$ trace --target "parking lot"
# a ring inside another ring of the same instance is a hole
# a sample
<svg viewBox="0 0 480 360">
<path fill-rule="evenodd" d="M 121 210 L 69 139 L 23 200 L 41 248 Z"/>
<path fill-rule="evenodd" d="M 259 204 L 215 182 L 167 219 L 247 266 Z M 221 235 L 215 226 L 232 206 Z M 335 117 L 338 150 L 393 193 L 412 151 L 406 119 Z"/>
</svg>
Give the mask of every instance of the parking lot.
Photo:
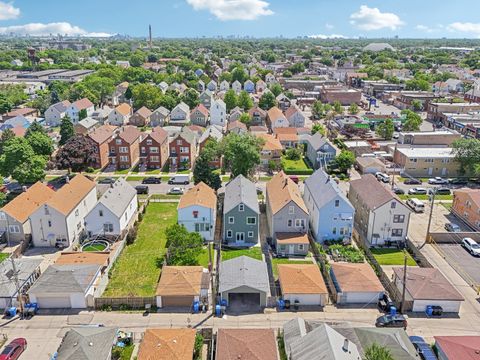
<svg viewBox="0 0 480 360">
<path fill-rule="evenodd" d="M 468 252 L 459 244 L 436 244 L 437 249 L 444 258 L 459 274 L 467 283 L 476 287 L 480 286 L 480 258 L 473 256 Z"/>
</svg>

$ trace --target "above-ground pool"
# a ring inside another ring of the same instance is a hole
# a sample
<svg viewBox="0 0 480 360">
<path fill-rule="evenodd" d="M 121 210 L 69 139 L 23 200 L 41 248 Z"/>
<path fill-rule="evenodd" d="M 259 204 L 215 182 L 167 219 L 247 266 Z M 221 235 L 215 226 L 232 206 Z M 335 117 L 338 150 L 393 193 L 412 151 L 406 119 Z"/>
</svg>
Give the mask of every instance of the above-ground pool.
<svg viewBox="0 0 480 360">
<path fill-rule="evenodd" d="M 101 240 L 92 240 L 94 241 L 89 241 L 83 244 L 81 250 L 87 252 L 104 251 L 108 250 L 110 245 L 107 241 Z"/>
</svg>

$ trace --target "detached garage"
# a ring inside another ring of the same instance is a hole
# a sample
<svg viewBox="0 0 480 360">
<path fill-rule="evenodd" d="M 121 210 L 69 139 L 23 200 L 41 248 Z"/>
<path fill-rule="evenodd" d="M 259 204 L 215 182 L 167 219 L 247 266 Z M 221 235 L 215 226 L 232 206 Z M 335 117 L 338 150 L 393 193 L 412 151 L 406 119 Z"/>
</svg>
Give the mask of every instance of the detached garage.
<svg viewBox="0 0 480 360">
<path fill-rule="evenodd" d="M 219 290 L 222 300 L 226 300 L 229 308 L 233 310 L 255 310 L 266 306 L 267 302 L 267 298 L 270 294 L 269 287 L 269 281 L 266 263 L 247 256 L 242 256 L 220 263 Z"/>
<path fill-rule="evenodd" d="M 416 312 L 425 312 L 428 305 L 441 306 L 444 312 L 451 313 L 458 313 L 464 298 L 455 288 L 443 275 L 438 269 L 431 268 L 407 267 L 406 286 L 406 310 Z M 404 268 L 394 268 L 394 283 L 400 291 L 403 288 Z"/>
</svg>

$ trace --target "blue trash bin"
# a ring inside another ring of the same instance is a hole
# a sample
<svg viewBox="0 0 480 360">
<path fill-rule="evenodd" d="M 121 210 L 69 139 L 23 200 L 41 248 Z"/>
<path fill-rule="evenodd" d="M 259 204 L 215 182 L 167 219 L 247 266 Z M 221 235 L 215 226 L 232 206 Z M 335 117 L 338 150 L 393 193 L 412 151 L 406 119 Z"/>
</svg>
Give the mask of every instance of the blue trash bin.
<svg viewBox="0 0 480 360">
<path fill-rule="evenodd" d="M 433 312 L 433 306 L 429 305 L 426 308 L 426 315 L 428 316 L 432 316 Z"/>
<path fill-rule="evenodd" d="M 391 306 L 390 309 L 390 315 L 395 316 L 397 314 L 397 310 L 395 306 Z"/>
<path fill-rule="evenodd" d="M 193 306 L 193 311 L 194 313 L 198 313 L 199 311 L 199 303 L 198 301 L 194 301 Z"/>
<path fill-rule="evenodd" d="M 218 318 L 221 314 L 221 306 L 217 304 L 215 307 L 215 313 Z"/>
</svg>

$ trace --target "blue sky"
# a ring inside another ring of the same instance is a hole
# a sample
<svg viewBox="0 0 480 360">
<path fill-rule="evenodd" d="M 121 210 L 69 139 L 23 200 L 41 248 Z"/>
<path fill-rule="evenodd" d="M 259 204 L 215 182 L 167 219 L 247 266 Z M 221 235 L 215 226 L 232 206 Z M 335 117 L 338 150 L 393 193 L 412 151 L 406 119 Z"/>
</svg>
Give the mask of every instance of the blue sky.
<svg viewBox="0 0 480 360">
<path fill-rule="evenodd" d="M 41 34 L 58 33 L 76 35 L 126 34 L 134 36 L 146 36 L 148 24 L 152 24 L 154 36 L 167 37 L 180 37 L 244 35 L 263 37 L 283 36 L 287 37 L 306 36 L 328 37 L 332 36 L 355 37 L 391 37 L 397 35 L 403 38 L 441 37 L 458 38 L 480 38 L 480 0 L 394 0 L 372 1 L 342 0 L 122 0 L 0 0 L 0 33 Z"/>
</svg>

